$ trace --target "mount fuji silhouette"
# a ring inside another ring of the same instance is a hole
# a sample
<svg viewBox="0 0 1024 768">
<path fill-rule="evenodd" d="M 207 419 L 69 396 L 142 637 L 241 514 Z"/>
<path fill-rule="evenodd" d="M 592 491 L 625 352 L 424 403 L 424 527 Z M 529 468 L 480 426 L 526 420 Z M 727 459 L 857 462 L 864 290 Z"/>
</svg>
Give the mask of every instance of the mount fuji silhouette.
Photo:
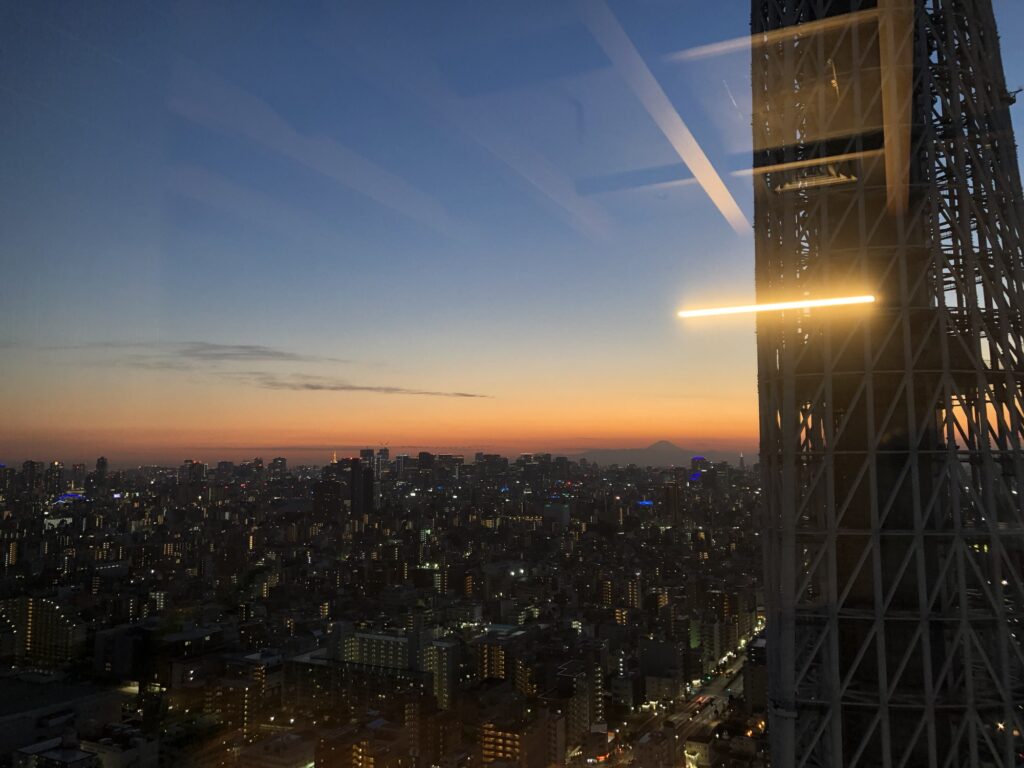
<svg viewBox="0 0 1024 768">
<path fill-rule="evenodd" d="M 614 464 L 624 465 L 633 464 L 643 467 L 656 467 L 689 466 L 692 457 L 703 454 L 697 450 L 680 447 L 669 441 L 662 440 L 644 448 L 594 449 L 578 454 L 577 458 L 583 458 L 603 466 Z"/>
</svg>

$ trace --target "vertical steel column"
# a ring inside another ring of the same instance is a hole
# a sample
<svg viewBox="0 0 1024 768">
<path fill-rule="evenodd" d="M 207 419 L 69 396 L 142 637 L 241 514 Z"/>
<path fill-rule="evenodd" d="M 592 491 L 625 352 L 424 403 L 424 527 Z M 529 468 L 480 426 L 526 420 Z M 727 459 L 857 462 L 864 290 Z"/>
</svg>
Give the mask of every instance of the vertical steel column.
<svg viewBox="0 0 1024 768">
<path fill-rule="evenodd" d="M 1024 497 L 1024 204 L 991 0 L 752 0 L 752 64 L 757 292 L 760 301 L 874 292 L 880 300 L 871 310 L 807 310 L 758 316 L 761 459 L 764 474 L 770 718 L 773 759 L 778 766 L 1011 766 L 1024 762 Z"/>
</svg>

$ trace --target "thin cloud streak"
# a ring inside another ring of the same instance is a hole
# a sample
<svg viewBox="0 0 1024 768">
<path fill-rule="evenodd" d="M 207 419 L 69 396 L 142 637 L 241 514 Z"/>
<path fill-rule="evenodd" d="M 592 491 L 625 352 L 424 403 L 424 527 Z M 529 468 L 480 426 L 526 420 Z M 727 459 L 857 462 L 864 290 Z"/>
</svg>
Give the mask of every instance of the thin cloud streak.
<svg viewBox="0 0 1024 768">
<path fill-rule="evenodd" d="M 658 189 L 688 186 L 698 183 L 690 174 L 686 166 L 680 163 L 675 164 L 643 168 L 628 171 L 602 175 L 579 180 L 576 185 L 579 192 L 585 195 L 596 195 L 644 189 Z"/>
<path fill-rule="evenodd" d="M 382 168 L 353 150 L 327 137 L 305 136 L 296 130 L 267 104 L 255 96 L 183 60 L 178 66 L 175 93 L 169 101 L 170 111 L 194 123 L 220 132 L 240 135 L 265 148 L 274 151 L 355 191 L 447 237 L 459 238 L 463 229 L 439 202 L 395 174 Z"/>
<path fill-rule="evenodd" d="M 271 361 L 322 362 L 346 363 L 351 361 L 339 358 L 298 353 L 263 345 L 245 344 L 221 344 L 208 342 L 190 341 L 177 344 L 176 353 L 179 357 L 206 362 Z"/>
<path fill-rule="evenodd" d="M 191 363 L 214 365 L 223 363 L 252 362 L 313 362 L 352 363 L 348 359 L 319 355 L 305 354 L 259 344 L 229 344 L 200 341 L 182 341 L 178 342 L 94 342 L 78 345 L 65 345 L 41 348 L 45 351 L 55 351 L 62 352 L 87 349 L 108 351 L 120 354 L 119 361 L 134 367 L 161 368 L 176 367 L 176 364 Z"/>
<path fill-rule="evenodd" d="M 331 229 L 327 223 L 283 203 L 252 188 L 237 184 L 205 168 L 194 166 L 180 166 L 169 171 L 166 178 L 166 188 L 168 192 L 191 200 L 234 217 L 274 229 L 291 238 L 301 240 L 310 240 L 315 243 L 336 244 L 342 240 L 342 234 Z"/>
<path fill-rule="evenodd" d="M 390 385 L 355 384 L 347 380 L 291 371 L 285 375 L 265 370 L 240 370 L 232 367 L 241 364 L 268 363 L 313 364 L 317 363 L 350 364 L 356 361 L 334 357 L 301 353 L 259 344 L 228 344 L 199 341 L 144 343 L 130 342 L 106 342 L 43 348 L 49 351 L 63 352 L 88 349 L 113 352 L 112 358 L 102 361 L 103 365 L 116 365 L 143 370 L 162 370 L 198 372 L 242 385 L 281 391 L 363 392 L 386 395 L 397 395 L 468 399 L 492 399 L 490 395 L 460 391 L 442 391 Z"/>
<path fill-rule="evenodd" d="M 612 224 L 606 211 L 593 201 L 579 195 L 573 181 L 534 148 L 517 136 L 495 123 L 484 104 L 461 98 L 427 62 L 406 60 L 405 56 L 396 52 L 388 58 L 382 57 L 378 50 L 370 51 L 354 40 L 350 46 L 359 55 L 362 66 L 388 88 L 399 88 L 457 131 L 477 144 L 534 188 L 551 204 L 559 209 L 569 225 L 585 236 L 596 241 L 607 240 L 612 230 Z"/>
<path fill-rule="evenodd" d="M 577 5 L 584 22 L 617 71 L 629 86 L 710 198 L 735 231 L 742 234 L 750 232 L 750 224 L 701 147 L 672 104 L 614 15 L 603 0 L 578 0 Z"/>
<path fill-rule="evenodd" d="M 387 395 L 408 395 L 453 398 L 480 399 L 490 399 L 489 395 L 456 391 L 435 391 L 393 386 L 354 384 L 345 380 L 324 378 L 298 374 L 282 376 L 260 372 L 235 374 L 232 378 L 244 381 L 255 386 L 266 389 L 296 391 L 364 392 Z"/>
</svg>

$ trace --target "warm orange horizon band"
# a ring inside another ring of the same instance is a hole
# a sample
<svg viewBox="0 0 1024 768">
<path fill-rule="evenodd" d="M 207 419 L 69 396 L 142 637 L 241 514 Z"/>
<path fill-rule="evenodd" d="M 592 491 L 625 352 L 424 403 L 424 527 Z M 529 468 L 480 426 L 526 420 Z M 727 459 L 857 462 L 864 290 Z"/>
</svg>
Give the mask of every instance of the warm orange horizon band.
<svg viewBox="0 0 1024 768">
<path fill-rule="evenodd" d="M 812 299 L 781 302 L 699 309 L 683 310 L 678 312 L 678 318 L 690 318 L 773 311 L 796 309 L 852 305 L 874 303 L 876 299 L 873 295 L 855 296 L 822 299 Z"/>
</svg>

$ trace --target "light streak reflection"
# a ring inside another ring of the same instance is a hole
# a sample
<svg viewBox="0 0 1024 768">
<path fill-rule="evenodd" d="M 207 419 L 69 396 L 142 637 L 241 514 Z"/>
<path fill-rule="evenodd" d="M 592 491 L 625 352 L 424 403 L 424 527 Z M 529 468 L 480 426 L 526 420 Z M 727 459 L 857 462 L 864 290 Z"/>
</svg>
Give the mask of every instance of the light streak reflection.
<svg viewBox="0 0 1024 768">
<path fill-rule="evenodd" d="M 679 318 L 690 318 L 790 310 L 853 305 L 874 303 L 876 300 L 874 295 L 862 295 L 858 296 L 839 297 L 820 299 L 812 299 L 758 304 L 684 310 L 678 312 Z"/>
</svg>

